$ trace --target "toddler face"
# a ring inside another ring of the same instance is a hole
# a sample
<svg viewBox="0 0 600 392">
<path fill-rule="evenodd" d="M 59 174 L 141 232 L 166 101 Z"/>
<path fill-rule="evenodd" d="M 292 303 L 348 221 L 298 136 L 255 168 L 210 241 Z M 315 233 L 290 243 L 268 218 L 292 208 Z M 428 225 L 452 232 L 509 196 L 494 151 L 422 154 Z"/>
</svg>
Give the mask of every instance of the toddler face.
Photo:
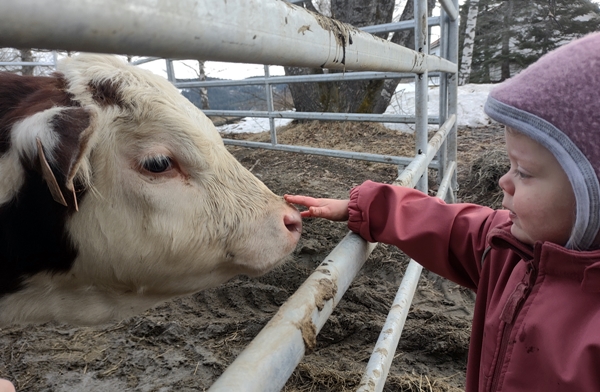
<svg viewBox="0 0 600 392">
<path fill-rule="evenodd" d="M 537 241 L 548 241 L 564 246 L 568 240 L 575 221 L 575 197 L 569 180 L 567 176 L 553 154 L 544 147 L 530 138 L 511 129 L 505 131 L 507 153 L 510 160 L 510 170 L 499 181 L 499 185 L 504 190 L 503 207 L 510 211 L 510 218 L 513 223 L 511 231 L 516 238 L 525 243 L 533 245 Z"/>
</svg>

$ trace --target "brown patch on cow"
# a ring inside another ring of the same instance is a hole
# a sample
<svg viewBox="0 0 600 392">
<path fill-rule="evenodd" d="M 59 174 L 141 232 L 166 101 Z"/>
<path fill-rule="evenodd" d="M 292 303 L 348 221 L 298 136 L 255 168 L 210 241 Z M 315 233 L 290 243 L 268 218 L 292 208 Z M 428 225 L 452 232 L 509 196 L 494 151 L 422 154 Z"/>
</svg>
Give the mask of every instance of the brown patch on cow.
<svg viewBox="0 0 600 392">
<path fill-rule="evenodd" d="M 39 112 L 55 107 L 66 108 L 52 119 L 50 125 L 60 138 L 58 150 L 52 153 L 57 159 L 51 166 L 66 199 L 71 200 L 69 207 L 76 207 L 77 202 L 73 197 L 73 187 L 72 182 L 75 175 L 76 163 L 80 161 L 85 150 L 89 137 L 82 133 L 91 125 L 91 114 L 79 104 L 67 90 L 67 82 L 61 73 L 55 73 L 50 77 L 23 76 L 10 73 L 0 73 L 0 155 L 7 152 L 10 147 L 12 129 L 16 123 Z M 29 162 L 30 168 L 34 168 L 36 162 Z M 35 171 L 41 171 L 41 167 L 35 167 Z"/>
<path fill-rule="evenodd" d="M 15 123 L 25 118 L 53 107 L 58 106 L 77 107 L 79 104 L 67 90 L 66 81 L 61 73 L 56 73 L 49 77 L 22 76 L 10 73 L 0 73 L 0 154 L 5 153 L 10 148 L 11 130 Z"/>
<path fill-rule="evenodd" d="M 121 108 L 125 107 L 125 102 L 121 93 L 118 85 L 114 82 L 110 80 L 105 80 L 103 81 L 90 81 L 88 85 L 90 91 L 92 95 L 93 100 L 98 103 L 101 107 L 112 106 L 117 106 Z"/>
<path fill-rule="evenodd" d="M 74 150 L 79 150 L 79 145 L 80 135 L 90 126 L 91 118 L 90 113 L 85 108 L 69 108 L 62 111 L 52 118 L 51 123 L 53 130 L 61 136 L 61 140 L 59 144 L 59 151 L 58 155 L 59 165 L 66 169 L 75 157 Z M 68 157 L 69 154 L 73 157 Z"/>
</svg>

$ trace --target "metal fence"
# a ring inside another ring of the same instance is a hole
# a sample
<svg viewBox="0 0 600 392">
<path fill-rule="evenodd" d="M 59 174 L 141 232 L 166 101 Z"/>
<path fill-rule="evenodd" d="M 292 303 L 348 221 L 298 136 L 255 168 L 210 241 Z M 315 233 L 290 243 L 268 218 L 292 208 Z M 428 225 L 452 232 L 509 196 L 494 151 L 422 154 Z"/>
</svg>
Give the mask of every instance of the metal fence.
<svg viewBox="0 0 600 392">
<path fill-rule="evenodd" d="M 396 157 L 277 144 L 275 127 L 271 125 L 271 143 L 225 140 L 230 144 L 390 163 L 405 167 L 394 183 L 427 191 L 428 168 L 438 169 L 438 197 L 454 202 L 456 189 L 456 131 L 458 28 L 458 0 L 440 0 L 441 12 L 439 17 L 427 18 L 427 0 L 414 0 L 415 20 L 358 29 L 311 13 L 302 8 L 280 0 L 184 0 L 159 3 L 149 0 L 86 2 L 75 0 L 55 0 L 50 8 L 45 0 L 0 1 L 0 47 L 16 47 L 111 53 L 160 58 L 190 59 L 335 69 L 358 72 L 314 76 L 270 77 L 241 81 L 217 81 L 194 83 L 198 87 L 238 84 L 264 84 L 270 93 L 270 86 L 277 83 L 304 83 L 324 81 L 414 77 L 416 99 L 415 116 L 404 116 L 330 113 L 301 113 L 274 111 L 271 99 L 267 111 L 206 111 L 207 115 L 241 116 L 275 118 L 394 122 L 414 122 L 416 135 L 415 155 L 411 157 Z M 322 263 L 213 385 L 209 391 L 276 391 L 281 389 L 304 355 L 307 344 L 313 341 L 376 245 L 368 243 L 354 233 L 348 233 Z M 412 260 L 408 267 L 359 387 L 359 391 L 382 391 L 404 324 L 422 267 Z M 411 28 L 415 31 L 416 52 L 370 34 Z M 428 79 L 430 75 L 440 76 L 439 117 L 428 117 Z M 429 26 L 439 26 L 441 44 L 440 57 L 429 55 Z M 428 140 L 428 124 L 439 124 L 437 132 Z M 302 26 L 310 26 L 311 35 L 299 33 Z M 179 87 L 192 87 L 190 83 L 175 83 Z M 341 35 L 352 40 L 336 40 Z"/>
</svg>

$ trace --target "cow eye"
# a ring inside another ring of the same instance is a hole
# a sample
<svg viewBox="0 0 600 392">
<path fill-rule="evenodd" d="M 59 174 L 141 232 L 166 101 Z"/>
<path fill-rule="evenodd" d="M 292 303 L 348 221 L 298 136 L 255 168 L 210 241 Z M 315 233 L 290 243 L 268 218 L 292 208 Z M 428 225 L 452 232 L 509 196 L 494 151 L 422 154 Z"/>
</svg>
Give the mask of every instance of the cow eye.
<svg viewBox="0 0 600 392">
<path fill-rule="evenodd" d="M 142 163 L 142 167 L 146 170 L 153 173 L 161 173 L 168 170 L 172 168 L 172 162 L 171 158 L 164 156 L 156 156 L 147 159 Z"/>
</svg>

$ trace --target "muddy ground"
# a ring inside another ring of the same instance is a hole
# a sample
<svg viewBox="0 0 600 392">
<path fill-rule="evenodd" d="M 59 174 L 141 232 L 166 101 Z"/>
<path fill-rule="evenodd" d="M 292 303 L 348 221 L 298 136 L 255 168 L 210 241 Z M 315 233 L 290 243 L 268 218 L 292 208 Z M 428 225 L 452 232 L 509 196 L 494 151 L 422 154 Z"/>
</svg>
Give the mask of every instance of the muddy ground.
<svg viewBox="0 0 600 392">
<path fill-rule="evenodd" d="M 302 238 L 289 260 L 275 270 L 258 279 L 236 278 L 217 288 L 165 303 L 143 314 L 116 324 L 93 328 L 81 328 L 51 323 L 39 326 L 0 328 L 0 377 L 12 379 L 19 391 L 204 391 L 211 385 L 344 236 L 348 231 L 346 224 L 306 219 Z M 356 389 L 403 275 L 407 262 L 406 256 L 394 246 L 378 245 L 318 336 L 316 350 L 304 358 L 285 386 L 284 391 L 350 391 Z M 385 391 L 463 391 L 474 294 L 429 273 L 425 272 L 421 278 L 387 382 Z M 317 197 L 346 197 L 350 188 L 368 179 L 390 183 L 397 177 L 396 166 L 331 158 L 235 147 L 229 147 L 233 154 L 276 193 L 308 194 Z M 278 133 L 278 141 L 282 143 L 407 156 L 414 154 L 412 136 L 391 131 L 377 124 L 327 123 L 289 125 Z M 499 206 L 495 183 L 503 168 L 502 149 L 503 133 L 499 127 L 459 130 L 459 177 L 462 188 L 459 192 L 460 199 Z M 226 136 L 268 141 L 267 134 Z"/>
</svg>

